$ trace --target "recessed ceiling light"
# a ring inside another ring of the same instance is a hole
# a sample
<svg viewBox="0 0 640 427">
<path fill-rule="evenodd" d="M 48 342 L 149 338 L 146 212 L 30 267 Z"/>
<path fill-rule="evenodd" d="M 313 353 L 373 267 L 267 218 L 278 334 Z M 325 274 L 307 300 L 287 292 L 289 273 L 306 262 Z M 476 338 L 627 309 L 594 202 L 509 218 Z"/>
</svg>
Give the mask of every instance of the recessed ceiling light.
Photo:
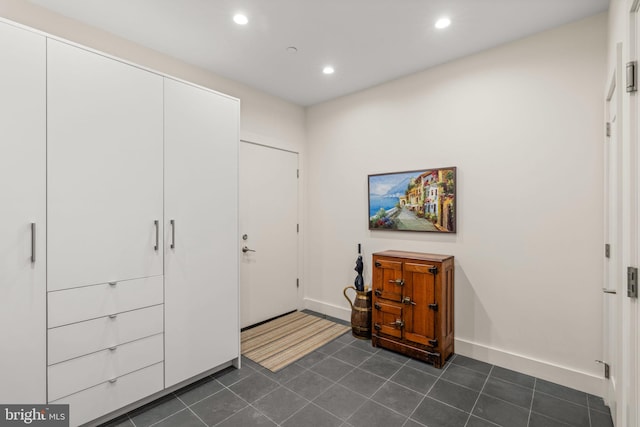
<svg viewBox="0 0 640 427">
<path fill-rule="evenodd" d="M 236 14 L 233 18 L 234 22 L 238 24 L 239 25 L 246 25 L 248 22 L 248 17 L 242 14 Z"/>
<path fill-rule="evenodd" d="M 451 23 L 451 20 L 447 17 L 442 17 L 436 21 L 435 26 L 438 29 L 443 29 L 449 27 Z"/>
<path fill-rule="evenodd" d="M 323 69 L 323 73 L 329 75 L 334 73 L 335 71 L 333 67 L 331 66 L 325 66 Z"/>
</svg>

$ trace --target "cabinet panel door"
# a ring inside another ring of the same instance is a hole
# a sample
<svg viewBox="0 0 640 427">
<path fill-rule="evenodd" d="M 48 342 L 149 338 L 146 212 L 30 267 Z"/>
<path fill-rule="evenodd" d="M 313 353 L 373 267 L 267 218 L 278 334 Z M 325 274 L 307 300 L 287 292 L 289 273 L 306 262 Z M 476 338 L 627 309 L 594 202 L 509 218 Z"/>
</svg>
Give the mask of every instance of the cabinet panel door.
<svg viewBox="0 0 640 427">
<path fill-rule="evenodd" d="M 374 304 L 373 319 L 374 329 L 379 332 L 397 338 L 402 338 L 403 322 L 403 308 L 396 304 L 390 304 L 378 301 Z"/>
<path fill-rule="evenodd" d="M 48 289 L 53 290 L 163 274 L 161 244 L 163 201 L 162 145 L 163 141 L 162 77 L 103 56 L 53 40 L 48 40 L 47 80 L 48 134 L 48 168 L 47 172 L 48 194 Z M 160 243 L 156 248 L 156 219 Z"/>
<path fill-rule="evenodd" d="M 46 187 L 46 120 L 45 99 L 46 91 L 45 38 L 0 22 L 0 113 L 0 199 L 2 206 L 0 230 L 0 333 L 3 343 L 0 358 L 0 402 L 6 404 L 45 403 L 46 397 L 46 318 L 45 243 L 46 229 L 45 213 Z M 35 224 L 35 249 L 32 244 L 32 230 L 31 223 Z M 33 249 L 36 262 L 32 262 Z"/>
<path fill-rule="evenodd" d="M 435 313 L 435 307 L 431 308 L 430 305 L 436 303 L 436 275 L 430 272 L 434 266 L 425 264 L 416 264 L 408 262 L 404 264 L 405 297 L 409 298 L 407 307 L 405 310 L 405 322 L 404 339 L 426 345 L 431 345 L 429 341 L 434 340 L 436 336 Z"/>
<path fill-rule="evenodd" d="M 231 360 L 239 356 L 238 279 L 238 187 L 239 102 L 206 90 L 165 78 L 165 267 L 165 357 L 166 387 L 170 386 Z"/>
<path fill-rule="evenodd" d="M 403 287 L 404 283 L 402 277 L 402 262 L 398 261 L 382 259 L 374 259 L 373 282 L 373 289 L 375 294 L 380 297 L 386 299 L 399 302 L 402 300 L 403 294 Z"/>
</svg>

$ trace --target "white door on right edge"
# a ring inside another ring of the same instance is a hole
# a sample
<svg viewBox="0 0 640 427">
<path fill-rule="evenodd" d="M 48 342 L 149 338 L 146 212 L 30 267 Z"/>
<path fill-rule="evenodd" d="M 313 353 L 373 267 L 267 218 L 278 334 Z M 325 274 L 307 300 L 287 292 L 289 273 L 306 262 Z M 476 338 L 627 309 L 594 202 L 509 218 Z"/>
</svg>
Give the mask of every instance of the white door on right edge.
<svg viewBox="0 0 640 427">
<path fill-rule="evenodd" d="M 618 123 L 617 108 L 619 85 L 613 80 L 606 106 L 609 134 L 605 142 L 604 156 L 605 160 L 605 181 L 604 185 L 605 193 L 605 243 L 609 245 L 608 254 L 605 259 L 603 295 L 603 358 L 610 368 L 604 398 L 611 410 L 612 418 L 616 419 L 617 404 L 620 391 L 618 385 L 620 369 L 621 322 L 620 301 L 622 293 L 621 284 L 621 238 L 620 234 L 621 220 L 621 153 L 617 129 Z"/>
<path fill-rule="evenodd" d="M 298 153 L 273 148 L 242 141 L 240 145 L 240 273 L 241 327 L 246 327 L 297 309 L 298 293 L 297 280 L 298 274 Z"/>
</svg>

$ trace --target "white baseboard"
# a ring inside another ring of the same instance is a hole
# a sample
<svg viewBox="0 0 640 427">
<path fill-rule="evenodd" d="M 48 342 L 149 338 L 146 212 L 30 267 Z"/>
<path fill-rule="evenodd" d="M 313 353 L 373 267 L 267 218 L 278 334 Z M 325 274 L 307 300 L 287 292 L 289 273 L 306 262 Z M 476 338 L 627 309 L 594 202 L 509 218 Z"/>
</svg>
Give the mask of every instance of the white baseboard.
<svg viewBox="0 0 640 427">
<path fill-rule="evenodd" d="M 604 388 L 604 380 L 592 374 L 550 362 L 511 352 L 506 350 L 475 343 L 465 339 L 455 338 L 455 353 L 459 354 L 529 375 L 572 388 L 598 396 L 602 396 Z"/>
<path fill-rule="evenodd" d="M 347 321 L 351 321 L 351 309 L 331 304 L 310 298 L 306 297 L 303 299 L 304 309 L 306 309 L 314 311 L 343 320 Z"/>
<path fill-rule="evenodd" d="M 461 355 L 536 377 L 598 396 L 602 396 L 604 388 L 604 380 L 592 374 L 550 362 L 511 352 L 510 351 L 476 343 L 466 339 L 456 338 L 455 343 L 455 352 Z M 351 309 L 338 306 L 310 298 L 304 298 L 304 308 L 347 321 L 350 321 Z"/>
</svg>

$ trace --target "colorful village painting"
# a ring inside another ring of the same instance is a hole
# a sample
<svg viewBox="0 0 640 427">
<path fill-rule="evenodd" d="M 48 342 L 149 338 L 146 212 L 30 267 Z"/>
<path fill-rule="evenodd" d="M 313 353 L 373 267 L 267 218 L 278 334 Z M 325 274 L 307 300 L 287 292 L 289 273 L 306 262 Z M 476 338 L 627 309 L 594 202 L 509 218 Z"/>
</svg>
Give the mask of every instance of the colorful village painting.
<svg viewBox="0 0 640 427">
<path fill-rule="evenodd" d="M 443 168 L 404 172 L 369 175 L 368 180 L 369 202 L 369 230 L 379 230 L 422 231 L 452 233 L 456 233 L 456 209 L 455 205 L 456 175 L 456 167 Z"/>
</svg>

